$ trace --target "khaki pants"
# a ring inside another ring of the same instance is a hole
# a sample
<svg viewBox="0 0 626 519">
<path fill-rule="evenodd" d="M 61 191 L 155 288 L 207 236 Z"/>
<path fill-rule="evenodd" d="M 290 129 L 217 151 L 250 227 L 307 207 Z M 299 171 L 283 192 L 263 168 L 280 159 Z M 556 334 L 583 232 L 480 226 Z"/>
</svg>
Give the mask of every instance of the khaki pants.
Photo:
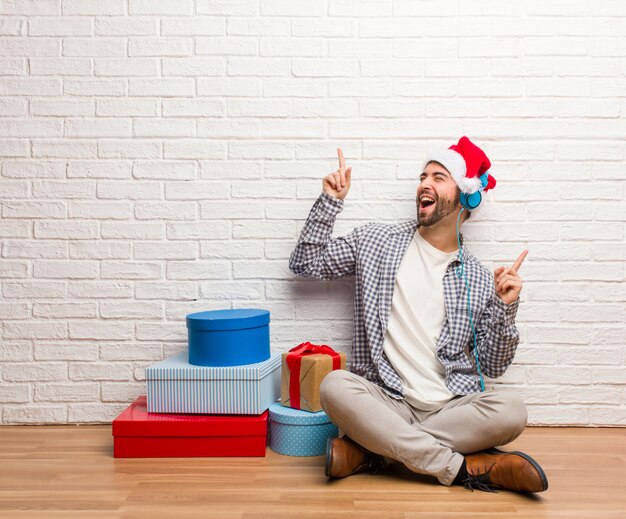
<svg viewBox="0 0 626 519">
<path fill-rule="evenodd" d="M 519 436 L 525 428 L 527 417 L 525 405 L 518 396 L 506 391 L 491 391 L 455 397 L 440 408 L 432 411 L 422 411 L 413 407 L 404 400 L 397 400 L 387 395 L 383 389 L 360 376 L 345 370 L 336 370 L 326 375 L 321 385 L 321 403 L 327 415 L 345 434 L 368 450 L 400 462 L 414 472 L 433 475 L 444 485 L 451 485 L 463 462 L 462 455 L 509 443 Z"/>
</svg>

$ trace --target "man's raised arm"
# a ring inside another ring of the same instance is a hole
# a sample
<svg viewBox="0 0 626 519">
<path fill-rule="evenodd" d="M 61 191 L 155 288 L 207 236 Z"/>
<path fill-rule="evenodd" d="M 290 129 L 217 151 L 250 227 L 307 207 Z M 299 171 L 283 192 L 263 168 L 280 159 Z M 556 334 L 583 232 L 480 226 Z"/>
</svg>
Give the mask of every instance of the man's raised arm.
<svg viewBox="0 0 626 519">
<path fill-rule="evenodd" d="M 515 325 L 515 318 L 519 304 L 519 297 L 522 289 L 523 281 L 517 272 L 529 251 L 523 250 L 511 268 L 499 267 L 494 271 L 494 296 L 487 306 L 483 316 L 477 325 L 478 347 L 479 356 L 484 373 L 491 378 L 496 378 L 502 375 L 512 362 L 519 342 L 519 333 Z"/>
<path fill-rule="evenodd" d="M 306 277 L 313 277 L 319 279 L 331 279 L 354 274 L 356 257 L 356 247 L 358 236 L 358 228 L 347 235 L 332 240 L 331 236 L 335 220 L 343 208 L 344 199 L 349 191 L 351 180 L 351 167 L 346 168 L 342 150 L 338 147 L 339 169 L 323 178 L 323 192 L 314 203 L 300 236 L 297 244 L 289 259 L 289 268 L 295 274 Z"/>
</svg>

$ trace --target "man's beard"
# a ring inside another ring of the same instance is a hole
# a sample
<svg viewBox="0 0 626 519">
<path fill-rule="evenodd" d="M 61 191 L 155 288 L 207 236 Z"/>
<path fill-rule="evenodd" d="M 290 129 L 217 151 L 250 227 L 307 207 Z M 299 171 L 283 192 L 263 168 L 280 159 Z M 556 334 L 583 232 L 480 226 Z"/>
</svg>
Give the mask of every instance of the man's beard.
<svg viewBox="0 0 626 519">
<path fill-rule="evenodd" d="M 417 219 L 420 226 L 424 226 L 426 227 L 431 226 L 437 223 L 442 219 L 455 211 L 459 204 L 460 200 L 460 195 L 458 190 L 453 201 L 446 197 L 437 197 L 434 210 L 420 218 L 420 203 L 418 199 L 417 204 Z"/>
</svg>

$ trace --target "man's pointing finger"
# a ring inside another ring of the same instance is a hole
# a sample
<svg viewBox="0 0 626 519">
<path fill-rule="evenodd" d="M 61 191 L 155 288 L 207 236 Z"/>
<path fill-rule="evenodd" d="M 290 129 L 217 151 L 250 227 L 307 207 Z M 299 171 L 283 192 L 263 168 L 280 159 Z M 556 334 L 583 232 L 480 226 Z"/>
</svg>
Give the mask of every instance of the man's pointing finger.
<svg viewBox="0 0 626 519">
<path fill-rule="evenodd" d="M 514 264 L 512 268 L 516 273 L 521 266 L 524 260 L 528 253 L 528 250 L 524 250 L 517 259 Z"/>
<path fill-rule="evenodd" d="M 345 168 L 345 161 L 341 148 L 338 148 L 339 166 L 340 169 Z"/>
</svg>

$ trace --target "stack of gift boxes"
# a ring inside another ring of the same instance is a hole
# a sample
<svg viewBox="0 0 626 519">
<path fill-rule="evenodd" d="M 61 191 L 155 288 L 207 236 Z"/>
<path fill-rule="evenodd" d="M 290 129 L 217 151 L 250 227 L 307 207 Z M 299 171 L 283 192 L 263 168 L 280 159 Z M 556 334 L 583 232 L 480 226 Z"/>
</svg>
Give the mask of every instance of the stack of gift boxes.
<svg viewBox="0 0 626 519">
<path fill-rule="evenodd" d="M 147 396 L 141 396 L 113 421 L 114 457 L 265 456 L 269 430 L 269 447 L 277 453 L 298 456 L 322 455 L 327 438 L 336 436 L 338 431 L 322 410 L 319 400 L 319 386 L 324 376 L 333 369 L 345 369 L 345 355 L 336 353 L 330 347 L 303 343 L 286 353 L 271 352 L 269 342 L 269 311 L 257 309 L 236 309 L 193 313 L 187 316 L 188 349 L 146 368 Z"/>
</svg>

